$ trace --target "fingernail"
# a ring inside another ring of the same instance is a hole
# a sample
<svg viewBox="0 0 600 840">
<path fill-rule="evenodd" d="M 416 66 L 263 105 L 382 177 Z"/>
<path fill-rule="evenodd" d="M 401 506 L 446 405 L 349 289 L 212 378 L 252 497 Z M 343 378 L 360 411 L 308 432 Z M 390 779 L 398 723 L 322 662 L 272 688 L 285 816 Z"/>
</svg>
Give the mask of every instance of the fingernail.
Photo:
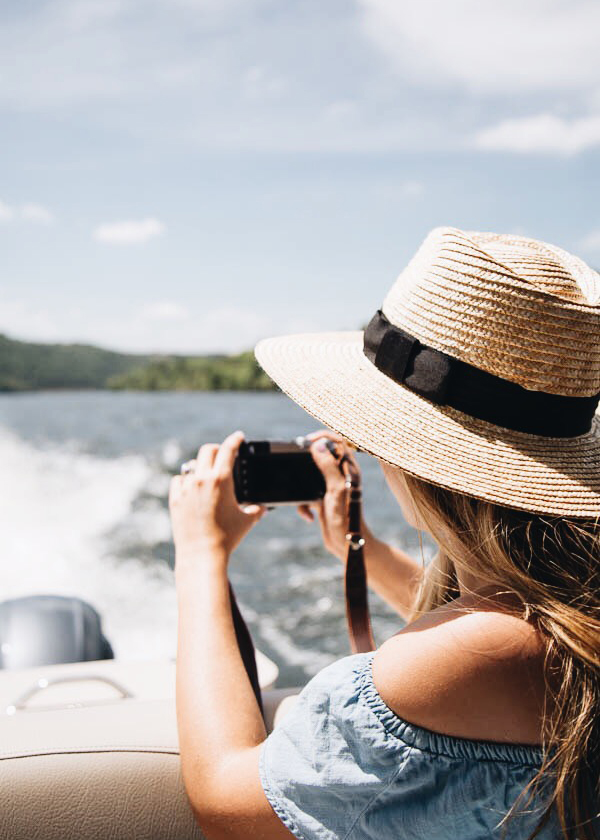
<svg viewBox="0 0 600 840">
<path fill-rule="evenodd" d="M 321 452 L 325 451 L 328 447 L 327 446 L 327 441 L 323 439 L 319 439 L 316 445 L 316 449 Z"/>
</svg>

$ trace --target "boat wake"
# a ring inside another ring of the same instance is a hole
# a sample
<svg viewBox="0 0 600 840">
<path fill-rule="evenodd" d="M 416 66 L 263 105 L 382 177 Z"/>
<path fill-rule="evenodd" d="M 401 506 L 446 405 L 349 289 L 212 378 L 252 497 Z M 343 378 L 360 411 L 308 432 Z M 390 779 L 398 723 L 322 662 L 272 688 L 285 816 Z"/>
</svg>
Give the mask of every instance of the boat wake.
<svg viewBox="0 0 600 840">
<path fill-rule="evenodd" d="M 164 482 L 142 455 L 127 455 L 107 460 L 77 451 L 70 445 L 40 448 L 22 440 L 6 429 L 0 429 L 0 540 L 2 563 L 0 598 L 4 599 L 33 594 L 57 594 L 81 597 L 90 602 L 102 615 L 106 633 L 113 645 L 117 657 L 140 659 L 174 656 L 176 608 L 172 572 L 166 563 L 150 563 L 139 557 L 122 557 L 125 539 L 150 550 L 158 541 L 168 541 L 170 537 L 168 515 L 158 493 L 164 494 Z"/>
</svg>

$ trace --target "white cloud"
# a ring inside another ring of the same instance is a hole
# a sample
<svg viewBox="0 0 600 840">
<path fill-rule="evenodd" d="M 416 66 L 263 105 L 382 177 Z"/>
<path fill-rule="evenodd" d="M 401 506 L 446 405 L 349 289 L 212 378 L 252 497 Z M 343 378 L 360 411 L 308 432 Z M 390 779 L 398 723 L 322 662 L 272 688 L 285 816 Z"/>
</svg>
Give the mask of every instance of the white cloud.
<svg viewBox="0 0 600 840">
<path fill-rule="evenodd" d="M 38 203 L 27 203 L 12 206 L 0 201 L 0 223 L 21 220 L 32 223 L 48 225 L 54 222 L 54 216 L 47 208 Z"/>
<path fill-rule="evenodd" d="M 148 305 L 142 308 L 138 316 L 143 320 L 158 321 L 182 321 L 189 317 L 189 313 L 186 308 L 175 302 L 169 301 L 161 301 Z"/>
<path fill-rule="evenodd" d="M 508 119 L 478 132 L 474 139 L 474 145 L 478 148 L 485 150 L 525 153 L 545 153 L 565 155 L 572 155 L 593 147 L 600 145 L 600 116 L 592 116 L 568 120 L 549 114 L 541 114 L 533 116 L 515 119 Z"/>
<path fill-rule="evenodd" d="M 394 0 L 360 0 L 365 31 L 406 79 L 417 81 L 439 89 L 451 84 L 482 92 L 519 94 L 525 91 L 593 90 L 600 72 L 600 51 L 597 44 L 600 27 L 600 4 L 595 0 L 552 0 L 505 0 L 501 3 L 494 0 L 413 0 L 409 2 Z"/>
<path fill-rule="evenodd" d="M 592 231 L 584 237 L 580 243 L 582 250 L 598 255 L 600 255 L 600 229 Z"/>
<path fill-rule="evenodd" d="M 93 230 L 93 238 L 97 241 L 108 244 L 124 245 L 144 243 L 155 237 L 162 235 L 166 229 L 165 225 L 154 217 L 141 220 L 129 220 L 100 224 Z"/>
<path fill-rule="evenodd" d="M 47 208 L 40 204 L 36 203 L 25 203 L 20 208 L 20 217 L 25 220 L 34 223 L 46 225 L 52 224 L 54 221 L 54 216 Z"/>
</svg>

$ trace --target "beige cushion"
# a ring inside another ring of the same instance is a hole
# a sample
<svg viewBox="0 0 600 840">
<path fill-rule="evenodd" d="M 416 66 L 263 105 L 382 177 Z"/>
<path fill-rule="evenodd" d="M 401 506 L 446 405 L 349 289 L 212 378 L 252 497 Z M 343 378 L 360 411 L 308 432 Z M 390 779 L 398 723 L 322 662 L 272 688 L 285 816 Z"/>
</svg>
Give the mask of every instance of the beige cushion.
<svg viewBox="0 0 600 840">
<path fill-rule="evenodd" d="M 0 836 L 17 840 L 40 838 L 63 840 L 146 838 L 150 840 L 183 840 L 201 837 L 185 795 L 180 773 L 174 704 L 172 700 L 158 701 L 124 700 L 99 706 L 58 711 L 23 712 L 0 720 Z"/>
<path fill-rule="evenodd" d="M 126 663 L 109 661 L 45 667 L 16 672 L 0 672 L 0 839 L 19 840 L 180 840 L 201 838 L 181 780 L 174 696 L 174 666 L 172 662 Z M 266 716 L 270 727 L 280 701 L 289 691 L 267 691 L 264 695 Z M 42 679 L 51 683 L 25 700 L 26 711 L 14 711 L 15 701 Z M 133 697 L 122 699 L 117 689 L 99 679 L 104 677 L 115 681 Z M 269 671 L 261 674 L 263 685 L 274 675 Z M 53 683 L 54 679 L 75 678 L 72 682 Z"/>
</svg>

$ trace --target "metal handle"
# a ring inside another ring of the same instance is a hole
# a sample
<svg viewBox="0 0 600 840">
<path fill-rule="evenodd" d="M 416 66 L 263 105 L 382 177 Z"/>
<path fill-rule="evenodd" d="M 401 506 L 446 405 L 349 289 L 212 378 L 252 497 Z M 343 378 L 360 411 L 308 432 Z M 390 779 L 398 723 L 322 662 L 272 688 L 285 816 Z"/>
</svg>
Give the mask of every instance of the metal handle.
<svg viewBox="0 0 600 840">
<path fill-rule="evenodd" d="M 133 694 L 127 690 L 124 686 L 112 678 L 101 675 L 75 675 L 50 678 L 41 678 L 31 687 L 21 694 L 13 704 L 6 707 L 5 711 L 6 715 L 12 715 L 19 711 L 44 711 L 53 709 L 82 707 L 88 705 L 96 705 L 98 701 L 90 702 L 85 701 L 50 705 L 28 708 L 28 702 L 37 694 L 52 686 L 59 684 L 95 681 L 106 684 L 115 689 L 120 696 L 115 699 L 125 699 L 132 698 Z"/>
</svg>

